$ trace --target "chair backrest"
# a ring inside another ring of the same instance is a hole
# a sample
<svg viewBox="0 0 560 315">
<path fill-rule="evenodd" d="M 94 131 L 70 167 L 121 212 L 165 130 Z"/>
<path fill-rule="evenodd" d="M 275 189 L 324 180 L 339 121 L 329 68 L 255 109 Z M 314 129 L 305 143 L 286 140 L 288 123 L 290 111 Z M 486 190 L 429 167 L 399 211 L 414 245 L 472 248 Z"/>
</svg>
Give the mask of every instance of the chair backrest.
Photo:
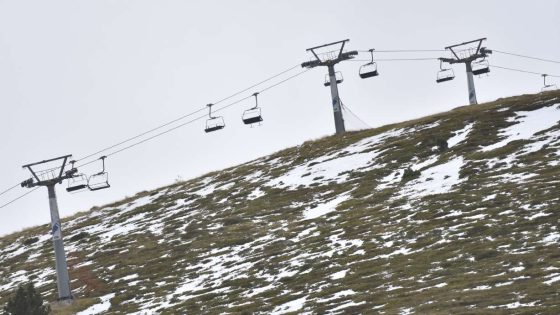
<svg viewBox="0 0 560 315">
<path fill-rule="evenodd" d="M 88 188 L 92 191 L 104 189 L 109 188 L 110 186 L 108 179 L 108 173 L 104 172 L 100 172 L 102 173 L 95 174 L 91 176 L 88 180 Z"/>
</svg>

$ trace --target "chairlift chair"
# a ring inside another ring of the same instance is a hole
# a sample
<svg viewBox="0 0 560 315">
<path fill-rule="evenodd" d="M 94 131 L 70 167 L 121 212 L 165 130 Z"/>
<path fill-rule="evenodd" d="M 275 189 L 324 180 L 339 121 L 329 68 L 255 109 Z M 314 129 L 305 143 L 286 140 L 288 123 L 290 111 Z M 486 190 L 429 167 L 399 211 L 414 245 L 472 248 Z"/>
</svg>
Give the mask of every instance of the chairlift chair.
<svg viewBox="0 0 560 315">
<path fill-rule="evenodd" d="M 542 74 L 543 80 L 543 86 L 541 90 L 542 92 L 556 90 L 557 88 L 556 84 L 547 84 L 546 80 L 547 74 Z"/>
<path fill-rule="evenodd" d="M 88 188 L 88 179 L 86 175 L 85 174 L 77 173 L 78 172 L 77 168 L 73 167 L 76 161 L 72 160 L 74 161 L 70 161 L 70 162 L 72 166 L 70 170 L 66 172 L 68 174 L 72 176 L 68 180 L 67 192 L 76 192 L 83 189 Z"/>
<path fill-rule="evenodd" d="M 444 61 L 440 60 L 440 71 L 438 71 L 436 81 L 438 83 L 440 83 L 452 80 L 456 77 L 452 68 L 443 68 L 443 62 Z"/>
<path fill-rule="evenodd" d="M 343 82 L 344 80 L 342 75 L 341 72 L 337 71 L 335 74 L 336 83 L 339 84 Z M 325 87 L 329 87 L 330 85 L 330 78 L 329 74 L 326 74 L 325 76 L 325 80 L 324 85 Z"/>
<path fill-rule="evenodd" d="M 225 124 L 224 120 L 222 116 L 212 116 L 212 112 L 211 107 L 212 109 L 213 104 L 208 104 L 209 112 L 209 118 L 206 122 L 205 132 L 207 133 L 219 130 L 224 128 Z"/>
<path fill-rule="evenodd" d="M 258 105 L 258 101 L 257 96 L 259 93 L 257 92 L 252 95 L 255 97 L 255 106 L 247 110 L 245 110 L 242 116 L 242 120 L 244 124 L 249 125 L 262 122 L 263 121 L 261 113 L 261 109 Z"/>
<path fill-rule="evenodd" d="M 102 170 L 99 172 L 90 176 L 88 180 L 88 186 L 89 190 L 94 191 L 109 188 L 110 186 L 108 179 L 108 174 L 105 170 L 105 162 L 106 156 L 99 157 L 102 162 Z"/>
<path fill-rule="evenodd" d="M 371 61 L 361 66 L 359 70 L 359 74 L 360 78 L 364 79 L 377 76 L 379 75 L 377 68 L 377 64 L 374 61 L 373 57 L 373 53 L 374 49 L 370 49 L 369 51 L 371 54 Z"/>
<path fill-rule="evenodd" d="M 472 73 L 475 75 L 480 75 L 485 74 L 490 72 L 489 63 L 484 59 L 482 60 L 477 62 L 473 62 L 472 65 Z"/>
</svg>

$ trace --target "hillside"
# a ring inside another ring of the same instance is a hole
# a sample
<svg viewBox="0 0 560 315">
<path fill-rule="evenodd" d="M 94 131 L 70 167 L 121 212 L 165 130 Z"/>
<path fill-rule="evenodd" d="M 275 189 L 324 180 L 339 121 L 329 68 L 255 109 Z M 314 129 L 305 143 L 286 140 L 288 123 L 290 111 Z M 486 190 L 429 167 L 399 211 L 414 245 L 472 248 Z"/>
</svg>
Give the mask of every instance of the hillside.
<svg viewBox="0 0 560 315">
<path fill-rule="evenodd" d="M 73 290 L 78 299 L 72 309 L 82 314 L 111 313 L 126 314 L 270 313 L 489 314 L 560 314 L 560 193 L 560 91 L 500 99 L 491 103 L 465 107 L 413 121 L 316 140 L 232 168 L 174 184 L 66 218 L 63 224 Z M 48 224 L 0 238 L 0 306 L 20 283 L 31 280 L 50 301 L 56 299 L 54 264 Z"/>
</svg>

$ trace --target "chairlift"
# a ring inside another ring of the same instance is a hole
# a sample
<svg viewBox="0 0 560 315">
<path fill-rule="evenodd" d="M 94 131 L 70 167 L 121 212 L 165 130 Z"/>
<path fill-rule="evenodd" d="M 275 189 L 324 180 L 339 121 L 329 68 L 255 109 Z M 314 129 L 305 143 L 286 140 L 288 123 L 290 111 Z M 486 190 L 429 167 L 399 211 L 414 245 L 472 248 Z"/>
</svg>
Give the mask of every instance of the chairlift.
<svg viewBox="0 0 560 315">
<path fill-rule="evenodd" d="M 472 73 L 475 75 L 480 75 L 485 74 L 490 72 L 489 63 L 484 59 L 482 60 L 477 62 L 473 62 L 472 65 Z"/>
<path fill-rule="evenodd" d="M 335 74 L 336 83 L 339 84 L 343 82 L 344 81 L 341 72 L 337 71 Z M 326 87 L 330 86 L 330 78 L 329 74 L 327 74 L 325 75 L 325 79 L 324 86 Z"/>
<path fill-rule="evenodd" d="M 373 53 L 374 49 L 370 49 L 369 51 L 371 54 L 371 61 L 361 66 L 359 70 L 359 74 L 360 78 L 364 79 L 377 76 L 379 75 L 377 68 L 377 64 L 374 61 L 373 57 Z"/>
<path fill-rule="evenodd" d="M 547 84 L 546 80 L 547 74 L 542 74 L 543 80 L 543 86 L 541 90 L 542 92 L 556 90 L 557 88 L 556 84 Z"/>
<path fill-rule="evenodd" d="M 255 106 L 247 110 L 245 110 L 242 116 L 242 120 L 244 124 L 253 126 L 252 125 L 252 124 L 259 123 L 263 121 L 261 113 L 261 109 L 258 105 L 258 101 L 257 96 L 259 93 L 257 92 L 252 95 L 255 97 Z"/>
<path fill-rule="evenodd" d="M 443 68 L 443 62 L 444 61 L 440 60 L 440 71 L 438 71 L 436 81 L 438 83 L 440 83 L 452 80 L 456 77 L 452 68 Z"/>
<path fill-rule="evenodd" d="M 209 118 L 206 122 L 205 132 L 207 133 L 219 130 L 224 128 L 225 124 L 224 120 L 222 116 L 212 116 L 212 112 L 211 107 L 212 109 L 213 104 L 208 104 L 209 112 Z"/>
<path fill-rule="evenodd" d="M 94 191 L 109 188 L 110 186 L 108 179 L 108 174 L 105 170 L 105 162 L 106 156 L 99 157 L 102 162 L 102 170 L 99 172 L 90 176 L 88 180 L 88 188 L 92 191 Z"/>
<path fill-rule="evenodd" d="M 70 170 L 66 172 L 67 174 L 71 176 L 68 180 L 67 192 L 76 192 L 80 190 L 84 189 L 88 187 L 88 179 L 86 175 L 85 174 L 77 173 L 79 171 L 73 166 L 77 162 L 73 160 L 70 162 L 72 166 Z"/>
</svg>

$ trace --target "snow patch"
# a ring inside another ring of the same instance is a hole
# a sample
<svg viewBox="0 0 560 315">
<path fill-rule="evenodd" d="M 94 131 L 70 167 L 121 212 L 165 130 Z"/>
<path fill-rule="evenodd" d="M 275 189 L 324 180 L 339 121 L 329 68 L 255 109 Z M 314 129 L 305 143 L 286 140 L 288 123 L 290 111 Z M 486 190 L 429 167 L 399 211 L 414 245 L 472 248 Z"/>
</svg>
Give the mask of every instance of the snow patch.
<svg viewBox="0 0 560 315">
<path fill-rule="evenodd" d="M 102 302 L 91 306 L 85 310 L 77 313 L 76 315 L 93 315 L 102 313 L 108 311 L 111 305 L 111 304 L 110 300 L 115 296 L 115 292 L 107 295 L 100 297 L 101 301 Z"/>
<path fill-rule="evenodd" d="M 516 116 L 513 120 L 518 122 L 517 124 L 507 127 L 500 131 L 500 136 L 505 137 L 504 139 L 494 144 L 481 148 L 484 153 L 504 146 L 513 141 L 518 140 L 529 139 L 534 135 L 540 131 L 548 129 L 556 125 L 560 119 L 560 108 L 559 110 L 557 104 L 531 111 L 525 111 L 515 112 Z"/>
</svg>

